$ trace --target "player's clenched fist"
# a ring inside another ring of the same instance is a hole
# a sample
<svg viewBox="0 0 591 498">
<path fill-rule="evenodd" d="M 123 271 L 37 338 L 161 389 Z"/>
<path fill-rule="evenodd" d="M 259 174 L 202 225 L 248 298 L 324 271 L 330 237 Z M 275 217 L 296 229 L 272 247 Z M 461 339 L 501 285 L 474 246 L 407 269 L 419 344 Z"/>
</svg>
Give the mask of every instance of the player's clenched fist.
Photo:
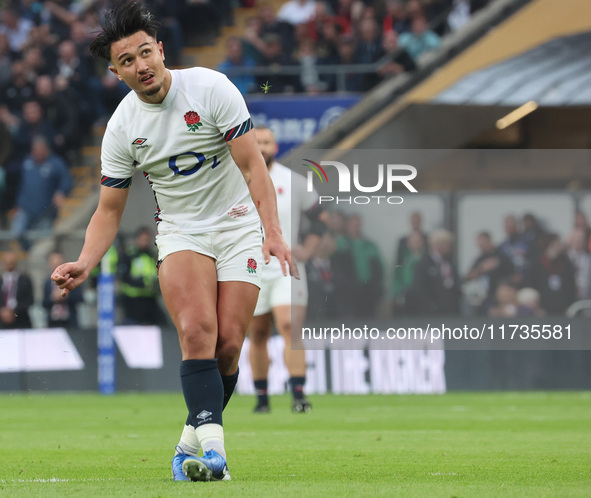
<svg viewBox="0 0 591 498">
<path fill-rule="evenodd" d="M 85 265 L 78 262 L 68 262 L 57 267 L 51 275 L 52 280 L 62 291 L 61 296 L 66 297 L 69 292 L 73 290 L 84 282 L 88 276 L 88 272 L 86 269 Z"/>
</svg>

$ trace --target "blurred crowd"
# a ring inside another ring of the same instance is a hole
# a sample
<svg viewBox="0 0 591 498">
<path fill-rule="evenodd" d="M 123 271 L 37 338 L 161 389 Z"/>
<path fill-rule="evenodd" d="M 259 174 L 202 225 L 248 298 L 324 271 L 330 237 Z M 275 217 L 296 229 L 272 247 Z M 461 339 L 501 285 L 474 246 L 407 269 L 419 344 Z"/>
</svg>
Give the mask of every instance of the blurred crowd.
<svg viewBox="0 0 591 498">
<path fill-rule="evenodd" d="M 479 252 L 466 274 L 460 275 L 455 256 L 455 236 L 447 229 L 437 229 L 428 233 L 424 232 L 421 213 L 416 211 L 410 216 L 410 231 L 399 240 L 390 263 L 386 264 L 376 243 L 364 235 L 359 215 L 348 216 L 340 212 L 332 212 L 329 232 L 324 237 L 316 253 L 306 264 L 310 296 L 308 314 L 311 319 L 336 318 L 360 318 L 382 316 L 478 316 L 501 317 L 561 315 L 576 301 L 591 299 L 591 228 L 584 213 L 577 212 L 573 230 L 566 241 L 544 227 L 534 214 L 528 213 L 520 218 L 510 215 L 503 220 L 505 239 L 495 243 L 487 230 L 478 233 L 475 243 Z M 386 275 L 391 275 L 391 282 L 386 281 Z"/>
<path fill-rule="evenodd" d="M 269 93 L 304 92 L 311 94 L 339 91 L 364 92 L 390 76 L 414 70 L 419 59 L 423 54 L 439 46 L 444 35 L 460 28 L 469 21 L 472 14 L 487 4 L 491 0 L 289 0 L 276 13 L 272 5 L 261 5 L 257 16 L 250 17 L 245 35 L 229 39 L 227 43 L 227 58 L 217 67 L 220 71 L 228 73 L 230 78 L 244 94 L 259 91 L 263 84 Z M 348 65 L 355 64 L 375 65 L 369 72 L 340 74 L 319 71 L 323 66 Z M 267 69 L 263 74 L 234 74 L 231 69 L 258 67 Z M 297 68 L 296 74 L 286 74 L 280 67 Z"/>
<path fill-rule="evenodd" d="M 2 4 L 0 31 L 0 229 L 10 228 L 25 250 L 29 247 L 28 230 L 49 230 L 73 184 L 68 166 L 79 163 L 81 143 L 93 125 L 104 124 L 129 89 L 108 70 L 107 62 L 90 58 L 88 47 L 99 29 L 99 21 L 119 0 L 7 0 Z M 424 53 L 438 46 L 443 35 L 464 25 L 475 12 L 491 0 L 289 0 L 276 11 L 271 5 L 242 0 L 239 5 L 254 8 L 244 36 L 231 38 L 227 41 L 227 59 L 217 68 L 228 73 L 233 68 L 262 67 L 269 71 L 261 75 L 243 74 L 230 77 L 243 93 L 259 91 L 262 84 L 269 93 L 292 92 L 320 93 L 339 90 L 365 92 L 385 78 L 415 69 L 418 58 Z M 229 1 L 143 0 L 162 23 L 158 37 L 164 42 L 168 66 L 181 66 L 182 47 L 195 33 L 208 27 L 218 31 L 220 27 L 232 23 L 232 10 L 237 4 Z M 377 64 L 370 73 L 319 73 L 322 65 Z M 296 67 L 296 74 L 286 74 L 279 67 Z"/>
<path fill-rule="evenodd" d="M 41 287 L 42 295 L 35 295 L 36 287 L 28 273 L 23 270 L 24 262 L 20 262 L 18 252 L 8 250 L 3 256 L 0 272 L 0 329 L 42 327 L 67 327 L 76 328 L 82 326 L 79 316 L 84 304 L 90 305 L 86 308 L 96 309 L 96 292 L 98 268 L 94 270 L 87 282 L 64 297 L 49 277 L 56 267 L 65 262 L 64 255 L 58 251 L 52 251 L 47 258 L 47 274 Z M 140 227 L 133 236 L 124 240 L 120 239 L 107 253 L 108 265 L 116 280 L 117 296 L 117 323 L 124 325 L 163 325 L 167 323 L 167 316 L 161 308 L 157 269 L 157 260 L 154 247 L 152 230 L 146 227 Z M 89 322 L 95 327 L 96 318 Z M 34 318 L 34 306 L 37 305 L 37 312 Z"/>
<path fill-rule="evenodd" d="M 21 236 L 25 230 L 50 227 L 72 183 L 68 166 L 79 164 L 81 144 L 93 125 L 104 124 L 129 89 L 108 70 L 108 62 L 92 59 L 87 47 L 99 31 L 99 21 L 117 0 L 7 0 L 1 4 L 0 23 L 0 228 L 8 228 L 10 217 L 15 239 L 22 238 L 23 248 L 27 250 L 29 242 Z M 183 43 L 183 14 L 198 12 L 202 5 L 193 6 L 182 0 L 146 0 L 145 2 L 161 22 L 159 37 L 166 45 L 167 63 L 172 66 L 180 65 Z M 223 22 L 218 13 L 210 14 L 212 22 Z M 217 12 L 225 2 L 216 2 L 211 10 Z M 39 152 L 41 141 L 46 150 Z"/>
</svg>

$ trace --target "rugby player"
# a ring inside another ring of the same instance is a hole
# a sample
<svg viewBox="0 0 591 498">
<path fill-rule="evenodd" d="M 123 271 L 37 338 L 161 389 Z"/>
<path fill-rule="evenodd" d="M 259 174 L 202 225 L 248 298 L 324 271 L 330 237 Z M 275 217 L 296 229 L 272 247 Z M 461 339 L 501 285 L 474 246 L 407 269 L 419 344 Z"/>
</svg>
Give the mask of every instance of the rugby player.
<svg viewBox="0 0 591 498">
<path fill-rule="evenodd" d="M 103 140 L 101 154 L 102 174 L 99 204 L 87 228 L 84 246 L 77 261 L 64 264 L 55 269 L 52 278 L 65 296 L 85 280 L 113 242 L 125 207 L 132 176 L 136 169 L 143 171 L 153 190 L 157 204 L 156 216 L 160 287 L 166 305 L 178 332 L 182 357 L 180 369 L 182 389 L 189 414 L 172 462 L 174 480 L 229 480 L 222 423 L 222 410 L 228 402 L 237 382 L 239 353 L 259 294 L 262 266 L 275 255 L 284 275 L 289 270 L 297 278 L 297 267 L 291 265 L 290 251 L 282 236 L 277 214 L 275 191 L 256 140 L 247 108 L 239 91 L 223 74 L 204 68 L 170 70 L 166 68 L 163 44 L 157 41 L 157 21 L 141 3 L 123 1 L 102 20 L 102 31 L 90 45 L 91 54 L 109 61 L 111 71 L 132 90 L 121 102 L 108 123 Z M 265 236 L 263 243 L 260 225 L 262 220 Z M 202 458 L 197 456 L 201 447 L 204 452 Z"/>
</svg>

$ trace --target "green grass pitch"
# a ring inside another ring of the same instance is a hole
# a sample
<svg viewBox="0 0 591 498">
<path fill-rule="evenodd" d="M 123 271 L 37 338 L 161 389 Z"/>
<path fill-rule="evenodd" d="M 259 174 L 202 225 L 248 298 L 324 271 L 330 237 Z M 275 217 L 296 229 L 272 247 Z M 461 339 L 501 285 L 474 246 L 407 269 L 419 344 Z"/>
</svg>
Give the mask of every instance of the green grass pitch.
<svg viewBox="0 0 591 498">
<path fill-rule="evenodd" d="M 0 395 L 0 496 L 271 496 L 323 496 L 496 497 L 503 496 L 560 497 L 591 496 L 591 392 L 554 393 L 466 393 L 429 396 L 312 396 L 314 411 L 309 415 L 291 414 L 288 396 L 272 397 L 272 414 L 252 415 L 253 398 L 234 396 L 224 416 L 231 482 L 193 483 L 171 481 L 170 461 L 184 421 L 184 403 L 180 394 L 118 394 L 107 398 L 92 394 Z"/>
</svg>

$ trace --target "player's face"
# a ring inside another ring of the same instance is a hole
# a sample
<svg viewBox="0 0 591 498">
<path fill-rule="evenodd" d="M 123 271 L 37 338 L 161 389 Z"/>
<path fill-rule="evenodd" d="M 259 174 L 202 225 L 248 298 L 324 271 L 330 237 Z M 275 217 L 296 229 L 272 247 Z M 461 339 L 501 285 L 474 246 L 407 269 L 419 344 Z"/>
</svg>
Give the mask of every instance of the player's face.
<svg viewBox="0 0 591 498">
<path fill-rule="evenodd" d="M 149 103 L 161 103 L 169 90 L 171 78 L 164 64 L 165 60 L 162 43 L 157 41 L 142 30 L 130 36 L 119 40 L 111 45 L 111 64 L 110 69 L 120 80 L 125 82 L 138 96 L 143 101 Z"/>
<path fill-rule="evenodd" d="M 278 149 L 278 147 L 275 141 L 273 133 L 268 129 L 257 129 L 255 131 L 260 150 L 268 168 L 273 162 Z"/>
</svg>

